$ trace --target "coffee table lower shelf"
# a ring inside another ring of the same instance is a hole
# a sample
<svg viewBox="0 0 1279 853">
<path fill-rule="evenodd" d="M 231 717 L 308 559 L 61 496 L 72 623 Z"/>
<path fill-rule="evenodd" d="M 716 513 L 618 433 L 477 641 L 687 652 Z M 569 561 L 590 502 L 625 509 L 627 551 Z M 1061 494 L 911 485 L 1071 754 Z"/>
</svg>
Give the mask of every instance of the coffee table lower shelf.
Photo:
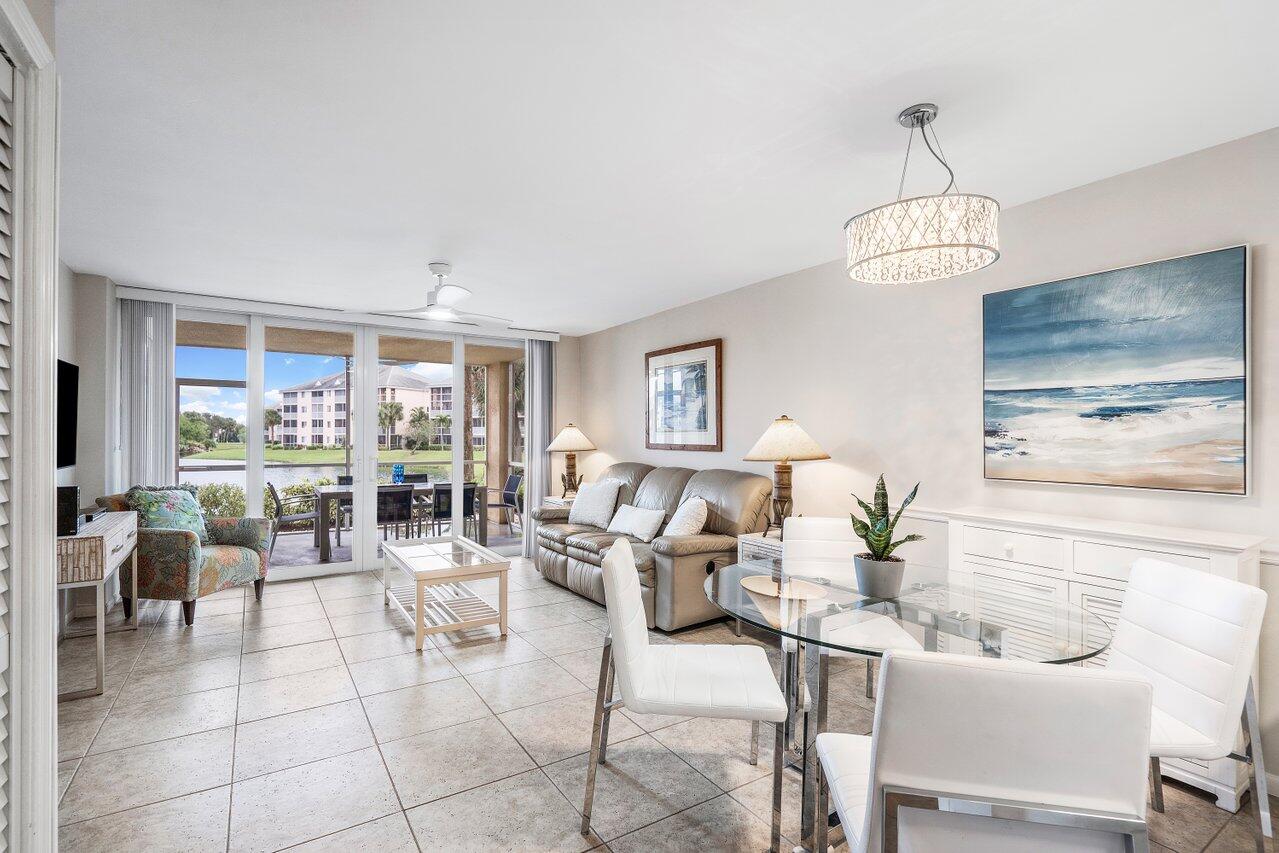
<svg viewBox="0 0 1279 853">
<path fill-rule="evenodd" d="M 416 618 L 418 585 L 392 587 L 387 590 L 389 602 L 394 604 L 414 628 L 424 635 L 457 631 L 501 623 L 500 612 L 476 594 L 460 581 L 432 584 L 422 584 L 422 617 L 420 621 Z"/>
</svg>

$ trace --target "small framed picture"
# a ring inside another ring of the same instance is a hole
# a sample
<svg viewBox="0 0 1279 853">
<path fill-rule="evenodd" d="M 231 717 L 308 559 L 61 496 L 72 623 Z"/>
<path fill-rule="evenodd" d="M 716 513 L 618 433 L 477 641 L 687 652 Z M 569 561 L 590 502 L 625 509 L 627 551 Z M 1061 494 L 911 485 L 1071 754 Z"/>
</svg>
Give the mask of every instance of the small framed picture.
<svg viewBox="0 0 1279 853">
<path fill-rule="evenodd" d="M 705 451 L 722 451 L 722 339 L 714 339 L 648 352 L 645 356 L 647 406 L 646 447 L 650 449 Z"/>
</svg>

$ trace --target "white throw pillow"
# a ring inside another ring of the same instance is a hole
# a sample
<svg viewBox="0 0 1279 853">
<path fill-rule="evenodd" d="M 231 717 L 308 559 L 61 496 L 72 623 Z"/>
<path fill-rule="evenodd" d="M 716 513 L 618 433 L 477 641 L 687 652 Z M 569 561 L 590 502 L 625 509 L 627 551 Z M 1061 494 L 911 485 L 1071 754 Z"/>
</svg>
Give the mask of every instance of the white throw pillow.
<svg viewBox="0 0 1279 853">
<path fill-rule="evenodd" d="M 700 497 L 693 497 L 680 504 L 667 526 L 663 535 L 672 536 L 695 535 L 701 533 L 706 521 L 708 513 L 708 508 L 704 499 Z"/>
<path fill-rule="evenodd" d="M 632 535 L 643 542 L 650 542 L 656 535 L 661 526 L 665 513 L 660 509 L 645 509 L 624 503 L 617 511 L 606 531 Z"/>
<path fill-rule="evenodd" d="M 607 528 L 613 516 L 620 484 L 617 480 L 604 481 L 580 486 L 569 513 L 569 522 L 575 524 L 591 525 L 602 529 Z"/>
</svg>

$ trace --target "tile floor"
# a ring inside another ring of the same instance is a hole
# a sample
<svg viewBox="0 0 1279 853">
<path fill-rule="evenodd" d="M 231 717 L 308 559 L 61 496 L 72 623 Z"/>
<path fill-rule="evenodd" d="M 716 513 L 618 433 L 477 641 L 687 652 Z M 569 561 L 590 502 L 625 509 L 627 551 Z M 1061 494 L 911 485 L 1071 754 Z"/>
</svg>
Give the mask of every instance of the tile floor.
<svg viewBox="0 0 1279 853">
<path fill-rule="evenodd" d="M 603 609 L 543 580 L 526 560 L 516 560 L 511 571 L 511 634 L 504 642 L 491 630 L 439 637 L 419 656 L 407 628 L 384 611 L 377 576 L 364 574 L 268 584 L 262 603 L 238 589 L 200 600 L 195 627 L 183 627 L 178 604 L 148 602 L 140 632 L 108 635 L 107 693 L 59 706 L 62 851 L 269 851 L 290 848 L 314 851 L 669 850 L 766 850 L 771 738 L 764 734 L 758 767 L 746 762 L 748 725 L 622 713 L 612 721 L 610 761 L 599 773 L 592 837 L 577 832 L 603 630 Z M 1252 851 L 1247 812 L 1232 817 L 1188 788 L 1166 786 L 1167 813 L 1152 816 L 1153 850 Z M 873 705 L 864 698 L 861 666 L 847 666 L 833 675 L 831 727 L 865 734 L 871 726 Z M 60 680 L 65 691 L 92 682 L 92 640 L 72 639 L 60 644 Z M 740 642 L 723 623 L 667 635 L 652 634 L 656 642 Z M 798 831 L 799 779 L 787 774 L 783 832 L 793 841 Z M 481 593 L 496 595 L 495 583 L 480 582 Z"/>
</svg>

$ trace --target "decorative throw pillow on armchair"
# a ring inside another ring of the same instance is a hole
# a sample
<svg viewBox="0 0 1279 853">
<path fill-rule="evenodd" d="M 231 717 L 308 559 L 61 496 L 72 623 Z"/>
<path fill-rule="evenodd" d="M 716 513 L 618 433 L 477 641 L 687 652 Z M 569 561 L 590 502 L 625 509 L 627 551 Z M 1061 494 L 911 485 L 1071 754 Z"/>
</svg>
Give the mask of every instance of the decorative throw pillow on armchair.
<svg viewBox="0 0 1279 853">
<path fill-rule="evenodd" d="M 135 486 L 128 491 L 126 498 L 129 507 L 139 514 L 138 527 L 145 528 L 182 529 L 196 533 L 201 544 L 208 544 L 210 540 L 202 510 L 194 495 L 187 489 L 153 490 Z"/>
</svg>

